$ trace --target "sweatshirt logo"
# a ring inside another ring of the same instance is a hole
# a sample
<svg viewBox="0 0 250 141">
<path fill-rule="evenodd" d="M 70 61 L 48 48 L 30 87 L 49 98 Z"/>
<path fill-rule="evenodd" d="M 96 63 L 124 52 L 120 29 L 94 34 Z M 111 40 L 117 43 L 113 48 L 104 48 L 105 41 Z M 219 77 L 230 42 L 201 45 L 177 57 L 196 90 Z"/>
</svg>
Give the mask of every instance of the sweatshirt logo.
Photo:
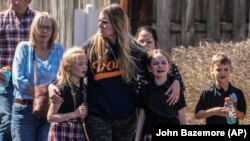
<svg viewBox="0 0 250 141">
<path fill-rule="evenodd" d="M 105 63 L 105 64 L 98 60 L 96 61 L 94 61 L 91 65 L 91 66 L 95 73 L 94 78 L 94 80 L 99 80 L 107 78 L 109 78 L 121 75 L 121 72 L 120 71 L 118 62 L 114 61 L 115 60 L 110 60 Z"/>
</svg>

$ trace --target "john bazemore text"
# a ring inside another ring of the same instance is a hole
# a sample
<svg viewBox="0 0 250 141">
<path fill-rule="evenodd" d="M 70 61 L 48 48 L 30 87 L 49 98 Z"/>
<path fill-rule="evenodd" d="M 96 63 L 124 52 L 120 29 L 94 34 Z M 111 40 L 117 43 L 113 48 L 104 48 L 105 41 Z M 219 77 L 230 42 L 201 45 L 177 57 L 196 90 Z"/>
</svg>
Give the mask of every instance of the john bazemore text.
<svg viewBox="0 0 250 141">
<path fill-rule="evenodd" d="M 243 140 L 247 140 L 248 136 L 248 134 L 250 131 L 250 126 L 248 125 L 229 126 L 227 125 L 190 125 L 180 126 L 174 125 L 176 126 L 170 125 L 154 125 L 152 128 L 152 137 L 153 141 L 158 141 L 163 140 L 169 138 L 179 138 L 183 137 L 196 138 L 211 138 L 231 140 L 236 140 L 234 139 Z"/>
</svg>

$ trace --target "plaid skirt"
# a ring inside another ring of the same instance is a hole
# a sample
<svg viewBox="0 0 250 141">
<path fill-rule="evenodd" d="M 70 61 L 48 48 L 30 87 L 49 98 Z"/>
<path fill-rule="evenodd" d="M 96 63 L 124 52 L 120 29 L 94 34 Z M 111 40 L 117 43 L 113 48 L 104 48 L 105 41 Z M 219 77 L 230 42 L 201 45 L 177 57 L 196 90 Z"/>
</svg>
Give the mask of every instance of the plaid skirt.
<svg viewBox="0 0 250 141">
<path fill-rule="evenodd" d="M 50 129 L 48 137 L 48 141 L 87 141 L 85 133 L 85 129 L 82 122 L 78 121 L 66 121 L 68 122 L 52 123 L 51 122 Z"/>
</svg>

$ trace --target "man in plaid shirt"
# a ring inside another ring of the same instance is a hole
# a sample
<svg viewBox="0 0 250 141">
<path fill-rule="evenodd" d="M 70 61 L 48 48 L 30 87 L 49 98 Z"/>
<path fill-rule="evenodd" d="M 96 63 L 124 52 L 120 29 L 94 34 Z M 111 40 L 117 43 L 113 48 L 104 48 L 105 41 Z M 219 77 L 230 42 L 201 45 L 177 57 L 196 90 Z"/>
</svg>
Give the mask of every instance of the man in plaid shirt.
<svg viewBox="0 0 250 141">
<path fill-rule="evenodd" d="M 32 0 L 8 0 L 9 8 L 7 10 L 0 12 L 0 68 L 1 68 L 8 65 L 12 67 L 12 63 L 15 51 L 17 44 L 21 41 L 28 40 L 29 38 L 30 25 L 35 15 L 36 11 L 30 9 L 29 6 Z M 13 103 L 13 85 L 11 80 L 10 83 L 8 87 L 7 88 L 7 93 L 0 93 L 0 141 L 11 141 L 10 125 L 11 123 L 11 111 Z M 5 79 L 1 70 L 0 71 L 0 84 L 1 82 L 2 84 Z"/>
</svg>

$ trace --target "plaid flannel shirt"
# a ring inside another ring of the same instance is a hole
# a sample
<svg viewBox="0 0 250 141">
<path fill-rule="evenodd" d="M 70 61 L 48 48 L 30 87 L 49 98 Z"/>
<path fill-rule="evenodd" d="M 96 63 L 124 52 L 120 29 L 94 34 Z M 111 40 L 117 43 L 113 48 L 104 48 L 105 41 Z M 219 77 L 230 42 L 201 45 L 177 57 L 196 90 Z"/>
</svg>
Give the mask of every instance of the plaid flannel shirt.
<svg viewBox="0 0 250 141">
<path fill-rule="evenodd" d="M 17 44 L 21 41 L 25 41 L 29 40 L 30 29 L 31 23 L 35 15 L 36 11 L 29 9 L 27 9 L 27 11 L 25 15 L 20 17 L 16 15 L 16 14 L 13 10 L 9 9 L 2 12 L 0 12 L 0 69 L 4 66 L 8 65 L 12 66 L 13 56 L 14 58 L 15 51 Z"/>
</svg>

